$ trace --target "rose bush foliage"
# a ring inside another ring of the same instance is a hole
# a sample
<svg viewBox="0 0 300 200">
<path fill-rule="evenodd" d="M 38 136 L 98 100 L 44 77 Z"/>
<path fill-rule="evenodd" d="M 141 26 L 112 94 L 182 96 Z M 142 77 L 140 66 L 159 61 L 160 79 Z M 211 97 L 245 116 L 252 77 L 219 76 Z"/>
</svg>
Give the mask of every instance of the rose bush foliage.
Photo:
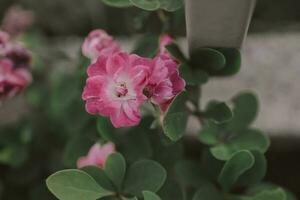
<svg viewBox="0 0 300 200">
<path fill-rule="evenodd" d="M 168 28 L 168 20 L 172 19 L 172 12 L 182 8 L 183 4 L 182 0 L 102 0 L 105 4 L 120 8 L 137 7 L 149 11 L 157 12 L 161 22 L 162 30 L 160 34 L 147 33 L 137 44 L 132 52 L 124 51 L 118 41 L 105 31 L 97 29 L 88 34 L 83 43 L 77 66 L 72 73 L 64 67 L 48 68 L 52 60 L 44 55 L 36 56 L 33 52 L 34 64 L 33 71 L 34 81 L 25 92 L 25 97 L 33 112 L 17 127 L 7 127 L 6 139 L 0 142 L 0 164 L 10 167 L 1 182 L 7 189 L 2 196 L 14 199 L 16 189 L 27 199 L 95 200 L 99 199 L 110 200 L 236 200 L 294 200 L 293 195 L 284 188 L 264 181 L 267 168 L 265 154 L 270 145 L 270 139 L 260 131 L 251 126 L 258 114 L 258 99 L 252 92 L 241 92 L 231 99 L 219 100 L 212 100 L 204 106 L 201 101 L 201 88 L 215 77 L 231 76 L 237 73 L 241 64 L 240 52 L 236 49 L 212 48 L 202 48 L 195 52 L 188 58 L 181 50 Z M 4 73 L 0 74 L 0 95 L 2 83 L 11 84 L 19 91 L 30 83 L 28 76 L 26 84 L 6 82 L 20 76 L 16 69 L 26 69 L 29 74 L 28 62 L 30 58 L 28 52 L 23 49 L 14 53 L 1 53 L 2 48 L 13 41 L 4 34 L 0 39 L 0 55 L 6 58 L 2 64 L 11 77 L 1 82 Z M 33 34 L 32 38 L 24 36 L 23 41 L 30 41 L 32 51 L 39 51 L 39 47 L 44 45 L 43 39 Z M 190 117 L 198 119 L 201 128 L 187 134 L 187 122 Z M 30 188 L 30 194 L 19 191 L 20 185 Z M 14 55 L 21 55 L 21 59 L 13 60 Z M 19 186 L 11 188 L 11 182 Z M 20 176 L 19 170 L 27 173 Z M 46 190 L 45 183 L 47 177 L 46 184 L 51 194 Z M 46 54 L 51 52 L 48 48 Z"/>
<path fill-rule="evenodd" d="M 136 53 L 122 52 L 121 45 L 103 30 L 97 30 L 91 32 L 83 44 L 83 54 L 91 58 L 91 63 L 87 68 L 87 79 L 82 96 L 86 103 L 86 109 L 88 113 L 98 115 L 97 126 L 103 142 L 114 142 L 117 152 L 121 152 L 125 157 L 120 154 L 111 154 L 104 163 L 104 167 L 96 163 L 103 161 L 101 155 L 105 154 L 104 150 L 96 152 L 93 145 L 87 158 L 99 158 L 86 169 L 62 171 L 52 175 L 47 180 L 48 189 L 61 200 L 78 199 L 164 199 L 222 200 L 243 199 L 291 199 L 290 194 L 281 188 L 276 186 L 257 190 L 253 193 L 253 188 L 260 188 L 266 172 L 266 160 L 264 154 L 269 146 L 269 139 L 258 130 L 250 127 L 256 116 L 258 108 L 258 102 L 256 96 L 251 93 L 240 93 L 231 100 L 225 101 L 212 100 L 204 109 L 199 103 L 201 87 L 208 81 L 209 77 L 233 75 L 238 72 L 241 62 L 240 52 L 235 49 L 221 49 L 203 48 L 193 54 L 190 59 L 186 58 L 177 45 L 175 40 L 168 34 L 164 33 L 154 41 L 156 47 L 149 54 L 149 49 L 143 42 Z M 199 132 L 199 140 L 203 146 L 201 160 L 186 160 L 181 153 L 172 152 L 176 146 L 182 144 L 181 139 L 186 131 L 188 116 L 194 116 L 198 118 L 201 125 Z M 109 6 L 124 7 L 136 6 L 143 9 L 152 11 L 157 9 L 174 10 L 181 6 L 181 1 L 151 1 L 121 0 L 117 1 L 103 0 Z M 74 190 L 74 194 L 68 189 L 61 188 L 63 183 L 69 184 Z M 97 38 L 92 41 L 90 37 L 95 32 L 99 32 Z M 90 180 L 84 185 L 78 183 L 86 179 Z M 234 192 L 242 188 L 242 193 Z M 81 192 L 84 186 L 88 191 Z M 87 52 L 93 52 L 91 57 Z"/>
</svg>

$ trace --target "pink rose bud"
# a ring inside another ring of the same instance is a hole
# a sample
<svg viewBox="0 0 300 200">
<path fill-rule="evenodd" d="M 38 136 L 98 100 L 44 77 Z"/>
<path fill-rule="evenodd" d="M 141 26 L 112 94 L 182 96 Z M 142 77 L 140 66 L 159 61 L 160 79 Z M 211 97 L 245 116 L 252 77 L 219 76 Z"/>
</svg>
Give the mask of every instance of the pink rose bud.
<svg viewBox="0 0 300 200">
<path fill-rule="evenodd" d="M 94 62 L 95 62 L 100 55 L 104 55 L 107 56 L 114 53 L 119 52 L 120 50 L 118 43 L 109 35 L 103 30 L 99 29 L 98 29 L 89 33 L 83 44 L 82 49 L 83 55 L 84 55 L 89 58 Z"/>
<path fill-rule="evenodd" d="M 18 6 L 13 6 L 6 12 L 4 18 L 2 22 L 2 29 L 9 33 L 12 37 L 15 37 L 24 32 L 33 24 L 34 18 L 33 13 L 30 11 L 25 10 Z"/>
<path fill-rule="evenodd" d="M 97 61 L 88 67 L 88 78 L 83 92 L 82 97 L 86 102 L 86 110 L 91 114 L 96 114 L 110 118 L 115 128 L 133 126 L 139 124 L 141 119 L 140 106 L 147 98 L 143 93 L 144 88 L 147 83 L 149 72 L 149 67 L 151 64 L 151 60 L 140 57 L 136 55 L 129 55 L 126 53 L 117 53 L 110 56 L 100 56 Z"/>
<path fill-rule="evenodd" d="M 115 147 L 113 143 L 109 143 L 102 145 L 101 145 L 98 143 L 94 144 L 89 151 L 87 156 L 79 158 L 77 162 L 77 166 L 78 168 L 82 168 L 86 166 L 96 166 L 101 168 L 104 167 L 105 162 L 109 155 L 115 152 Z"/>
<path fill-rule="evenodd" d="M 5 98 L 9 98 L 14 96 L 24 89 L 27 86 L 31 83 L 32 79 L 31 74 L 28 69 L 24 68 L 14 68 L 13 62 L 11 60 L 7 59 L 4 59 L 0 60 L 0 100 L 4 99 Z"/>
<path fill-rule="evenodd" d="M 164 47 L 174 42 L 174 40 L 171 36 L 167 34 L 164 34 L 160 36 L 159 45 L 159 50 L 158 55 L 162 55 L 169 54 L 166 48 Z"/>
</svg>

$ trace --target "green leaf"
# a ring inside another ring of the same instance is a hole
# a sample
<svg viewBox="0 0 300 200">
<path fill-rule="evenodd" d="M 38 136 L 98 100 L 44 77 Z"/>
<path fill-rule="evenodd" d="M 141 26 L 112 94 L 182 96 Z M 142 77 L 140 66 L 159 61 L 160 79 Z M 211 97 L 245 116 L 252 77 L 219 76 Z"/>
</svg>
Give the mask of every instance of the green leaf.
<svg viewBox="0 0 300 200">
<path fill-rule="evenodd" d="M 227 191 L 233 186 L 241 175 L 242 175 L 254 165 L 254 156 L 250 153 L 252 152 L 246 151 L 245 150 L 236 153 L 226 162 L 219 176 L 218 181 L 221 185 L 224 190 Z"/>
<path fill-rule="evenodd" d="M 95 200 L 112 194 L 110 191 L 106 190 L 100 186 L 98 184 L 89 174 L 80 170 L 64 170 L 56 173 L 50 176 L 46 181 L 47 186 L 52 193 L 59 199 L 64 200 Z"/>
<path fill-rule="evenodd" d="M 202 127 L 202 128 L 198 135 L 198 139 L 203 143 L 207 145 L 214 145 L 218 144 L 220 139 L 221 133 L 219 126 L 213 122 L 209 121 Z"/>
<path fill-rule="evenodd" d="M 215 146 L 210 149 L 212 154 L 218 159 L 223 160 L 227 160 L 236 152 L 242 150 L 258 151 L 262 153 L 265 153 L 269 147 L 270 146 L 270 142 L 269 138 L 258 130 L 254 129 L 249 129 L 243 131 L 238 135 L 226 143 L 223 143 Z"/>
<path fill-rule="evenodd" d="M 226 63 L 226 59 L 222 53 L 217 50 L 209 48 L 202 48 L 192 52 L 191 57 L 191 61 L 194 68 L 200 68 L 208 70 L 209 72 L 214 71 L 220 70 L 224 68 Z"/>
<path fill-rule="evenodd" d="M 217 123 L 223 123 L 230 120 L 233 116 L 233 114 L 231 110 L 227 105 L 225 102 L 220 102 L 212 101 L 214 102 L 210 102 L 204 114 L 204 118 L 205 117 L 211 120 L 212 120 Z"/>
<path fill-rule="evenodd" d="M 115 189 L 113 184 L 109 177 L 106 174 L 104 170 L 98 167 L 94 166 L 86 166 L 88 167 L 81 168 L 81 170 L 89 174 L 99 185 L 105 189 L 106 189 L 110 191 L 114 191 L 117 189 Z"/>
<path fill-rule="evenodd" d="M 112 153 L 107 159 L 105 163 L 104 169 L 107 175 L 112 181 L 115 184 L 119 191 L 121 190 L 122 185 L 126 170 L 126 163 L 124 158 L 121 154 L 117 153 Z"/>
<path fill-rule="evenodd" d="M 255 185 L 249 188 L 246 193 L 249 196 L 254 196 L 259 195 L 267 191 L 268 192 L 270 192 L 274 191 L 283 190 L 283 189 L 276 185 L 269 183 L 261 183 L 256 185 Z M 284 190 L 284 191 L 286 198 L 285 200 L 295 200 L 297 199 L 292 193 L 285 189 Z M 283 196 L 282 194 L 281 196 Z"/>
<path fill-rule="evenodd" d="M 102 0 L 103 2 L 104 3 L 108 5 L 109 6 L 122 8 L 125 7 L 130 7 L 132 5 L 129 0 Z"/>
<path fill-rule="evenodd" d="M 177 44 L 173 43 L 172 44 L 166 45 L 166 48 L 171 55 L 179 62 L 181 63 L 180 68 L 179 66 L 180 75 L 186 82 L 186 84 L 192 86 L 204 84 L 208 82 L 209 76 L 206 72 L 198 68 L 196 68 L 192 69 L 192 67 L 188 65 L 188 61 L 180 49 Z"/>
<path fill-rule="evenodd" d="M 134 47 L 133 53 L 137 54 L 140 56 L 145 57 L 152 58 L 157 54 L 159 47 L 159 36 L 157 35 L 150 34 L 146 34 L 146 35 L 140 38 L 137 42 Z"/>
<path fill-rule="evenodd" d="M 263 178 L 265 177 L 267 169 L 267 162 L 265 157 L 261 152 L 257 151 L 253 151 L 250 153 L 252 153 L 255 159 L 255 162 L 253 166 L 241 176 L 239 178 L 237 182 L 237 185 L 242 186 L 247 186 L 254 185 L 262 181 Z"/>
<path fill-rule="evenodd" d="M 216 50 L 220 51 L 222 53 L 226 60 L 226 64 L 224 68 L 219 71 L 217 71 L 213 72 L 214 75 L 227 76 L 236 75 L 234 74 L 238 73 L 241 67 L 241 54 L 239 50 L 234 48 L 221 48 Z"/>
<path fill-rule="evenodd" d="M 179 9 L 183 6 L 183 0 L 160 0 L 161 4 L 161 8 L 165 9 L 166 11 L 173 12 Z"/>
<path fill-rule="evenodd" d="M 204 71 L 200 69 L 190 69 L 192 68 L 188 65 L 183 63 L 184 64 L 181 64 L 179 68 L 180 76 L 185 80 L 187 85 L 190 86 L 195 86 L 202 85 L 208 82 L 209 78 L 209 75 Z"/>
<path fill-rule="evenodd" d="M 143 194 L 144 200 L 161 200 L 161 198 L 159 196 L 152 192 L 148 191 L 144 191 L 142 192 Z"/>
<path fill-rule="evenodd" d="M 244 92 L 239 94 L 232 99 L 232 101 L 234 104 L 233 113 L 233 117 L 231 121 L 226 125 L 226 129 L 233 132 L 237 132 L 246 128 L 251 125 L 251 124 L 255 119 L 257 115 L 259 105 L 257 97 L 252 93 L 248 92 Z"/>
<path fill-rule="evenodd" d="M 208 185 L 201 187 L 195 194 L 193 198 L 193 200 L 222 200 L 223 198 L 219 191 L 213 186 L 209 185 Z"/>
<path fill-rule="evenodd" d="M 97 128 L 98 132 L 102 138 L 108 141 L 116 142 L 117 139 L 116 134 L 117 131 L 116 130 L 113 126 L 109 118 L 100 116 L 98 116 L 97 119 Z"/>
<path fill-rule="evenodd" d="M 279 188 L 277 189 L 268 191 L 264 191 L 260 193 L 255 195 L 255 196 L 250 199 L 255 200 L 286 200 L 286 194 L 283 189 Z"/>
<path fill-rule="evenodd" d="M 188 116 L 187 112 L 185 108 L 185 104 L 187 99 L 187 95 L 186 92 L 183 92 L 178 95 L 175 98 L 172 102 L 167 111 L 164 117 L 163 122 L 163 128 L 164 132 L 168 138 L 169 137 L 172 141 L 178 141 L 183 135 L 186 129 Z"/>
<path fill-rule="evenodd" d="M 172 43 L 165 46 L 165 47 L 171 55 L 174 58 L 178 61 L 182 63 L 188 63 L 188 61 L 176 43 Z"/>
<path fill-rule="evenodd" d="M 130 166 L 126 175 L 124 187 L 125 192 L 138 197 L 142 197 L 142 191 L 147 191 L 156 192 L 161 188 L 164 183 L 166 179 L 166 172 L 164 168 L 158 163 L 150 160 L 142 160 L 136 162 Z"/>
<path fill-rule="evenodd" d="M 161 5 L 159 0 L 130 0 L 131 3 L 135 6 L 142 9 L 149 11 L 154 11 L 160 8 L 160 4 Z"/>
</svg>

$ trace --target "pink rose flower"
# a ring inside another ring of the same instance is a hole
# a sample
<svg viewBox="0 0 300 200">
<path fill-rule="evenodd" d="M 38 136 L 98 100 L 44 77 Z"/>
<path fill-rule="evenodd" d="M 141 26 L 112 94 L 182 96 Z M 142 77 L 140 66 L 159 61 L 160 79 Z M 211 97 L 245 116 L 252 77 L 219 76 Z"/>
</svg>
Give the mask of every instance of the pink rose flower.
<svg viewBox="0 0 300 200">
<path fill-rule="evenodd" d="M 151 73 L 146 90 L 150 99 L 151 97 L 152 102 L 160 106 L 161 110 L 164 111 L 166 110 L 171 102 L 177 94 L 184 90 L 185 86 L 185 81 L 180 77 L 178 68 L 178 64 L 165 49 L 165 45 L 169 44 L 174 40 L 168 35 L 162 35 L 160 41 L 160 49 L 158 55 L 154 58 L 154 62 L 151 66 Z"/>
<path fill-rule="evenodd" d="M 89 33 L 89 34 L 85 40 L 82 47 L 82 51 L 85 56 L 89 58 L 94 62 L 100 55 L 104 55 L 108 56 L 109 55 L 120 51 L 119 45 L 117 43 L 114 39 L 103 30 L 99 29 L 98 29 Z"/>
<path fill-rule="evenodd" d="M 32 79 L 31 74 L 28 69 L 24 68 L 14 68 L 13 62 L 11 60 L 7 59 L 3 59 L 1 60 L 0 61 L 0 100 L 4 98 L 9 98 L 16 95 L 17 94 L 27 86 L 31 83 Z"/>
<path fill-rule="evenodd" d="M 91 114 L 98 114 L 103 116 L 110 117 L 110 118 L 115 128 L 133 126 L 139 124 L 141 119 L 140 106 L 147 98 L 143 93 L 144 88 L 147 83 L 149 72 L 149 67 L 151 64 L 151 60 L 140 57 L 136 55 L 129 55 L 126 53 L 117 53 L 110 56 L 100 56 L 95 63 L 88 67 L 88 78 L 83 92 L 82 97 L 86 102 L 86 110 Z"/>
<path fill-rule="evenodd" d="M 101 145 L 98 143 L 94 144 L 89 151 L 87 156 L 79 158 L 77 162 L 77 166 L 78 168 L 82 168 L 86 166 L 96 166 L 101 168 L 104 167 L 105 162 L 109 155 L 115 152 L 115 147 L 113 143 L 109 143 L 102 145 Z"/>
</svg>

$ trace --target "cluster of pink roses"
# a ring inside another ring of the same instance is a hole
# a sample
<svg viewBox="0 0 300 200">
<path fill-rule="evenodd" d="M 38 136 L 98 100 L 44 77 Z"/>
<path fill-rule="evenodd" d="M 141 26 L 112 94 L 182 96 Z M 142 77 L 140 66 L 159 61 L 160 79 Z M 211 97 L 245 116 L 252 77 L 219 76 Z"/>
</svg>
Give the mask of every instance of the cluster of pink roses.
<svg viewBox="0 0 300 200">
<path fill-rule="evenodd" d="M 178 64 L 165 49 L 165 45 L 170 44 L 173 40 L 170 36 L 166 35 L 161 36 L 160 43 L 160 48 L 156 57 L 152 59 L 144 58 L 134 54 L 129 54 L 126 52 L 121 52 L 117 42 L 103 30 L 93 30 L 85 40 L 82 49 L 84 55 L 91 59 L 91 64 L 87 70 L 88 78 L 83 92 L 82 97 L 86 102 L 86 110 L 91 114 L 98 114 L 106 117 L 110 117 L 112 123 L 116 128 L 121 127 L 133 126 L 139 124 L 141 118 L 140 109 L 141 104 L 148 100 L 160 107 L 164 112 L 175 96 L 185 88 L 185 81 L 179 75 Z"/>
<path fill-rule="evenodd" d="M 24 48 L 17 44 L 11 40 L 9 35 L 5 32 L 0 31 L 0 102 L 3 98 L 12 97 L 18 93 L 24 88 L 30 84 L 32 80 L 32 77 L 30 71 L 31 54 Z"/>
</svg>

